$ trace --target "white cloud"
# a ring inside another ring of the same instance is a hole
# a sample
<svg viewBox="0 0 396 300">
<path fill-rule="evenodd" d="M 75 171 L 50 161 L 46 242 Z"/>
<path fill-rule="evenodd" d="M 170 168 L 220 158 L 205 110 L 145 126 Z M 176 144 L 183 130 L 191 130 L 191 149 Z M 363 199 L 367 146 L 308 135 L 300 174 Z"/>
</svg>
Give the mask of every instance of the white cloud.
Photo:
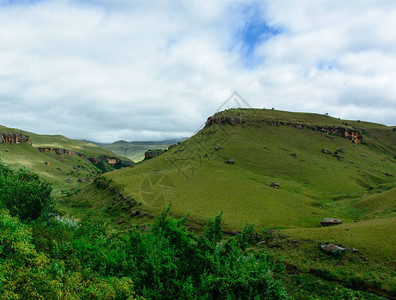
<svg viewBox="0 0 396 300">
<path fill-rule="evenodd" d="M 392 31 L 396 26 L 396 4 L 392 1 L 360 1 L 356 3 L 340 1 L 238 1 L 231 4 L 227 1 L 89 1 L 55 1 L 11 4 L 6 1 L 0 1 L 0 104 L 2 108 L 2 124 L 42 133 L 60 133 L 71 137 L 100 141 L 156 139 L 185 136 L 197 129 L 222 103 L 236 89 L 253 107 L 273 107 L 286 110 L 325 113 L 346 118 L 352 118 L 393 124 L 396 111 L 396 38 Z M 253 12 L 281 33 L 257 45 L 250 59 L 253 65 L 246 63 L 246 46 L 240 36 L 241 31 L 252 17 Z"/>
</svg>

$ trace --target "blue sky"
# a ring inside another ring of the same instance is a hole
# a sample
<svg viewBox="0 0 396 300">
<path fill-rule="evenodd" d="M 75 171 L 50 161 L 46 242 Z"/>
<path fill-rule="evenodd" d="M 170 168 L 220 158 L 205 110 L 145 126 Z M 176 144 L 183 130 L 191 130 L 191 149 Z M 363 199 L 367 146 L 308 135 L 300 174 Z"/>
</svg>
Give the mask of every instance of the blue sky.
<svg viewBox="0 0 396 300">
<path fill-rule="evenodd" d="M 77 1 L 55 0 L 29 1 L 0 1 L 0 103 L 3 112 L 1 124 L 40 133 L 63 134 L 69 137 L 99 141 L 164 139 L 191 135 L 236 89 L 252 107 L 324 113 L 341 118 L 366 120 L 395 126 L 396 104 L 396 37 L 393 33 L 396 23 L 396 2 L 385 0 L 350 2 L 329 0 L 229 1 L 188 0 L 184 1 Z"/>
</svg>

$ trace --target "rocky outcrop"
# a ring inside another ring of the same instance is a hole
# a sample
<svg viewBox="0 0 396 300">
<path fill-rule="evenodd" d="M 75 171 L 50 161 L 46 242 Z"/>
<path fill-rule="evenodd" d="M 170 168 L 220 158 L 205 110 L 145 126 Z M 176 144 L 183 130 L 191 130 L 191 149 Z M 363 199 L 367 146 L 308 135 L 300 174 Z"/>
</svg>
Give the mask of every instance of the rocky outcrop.
<svg viewBox="0 0 396 300">
<path fill-rule="evenodd" d="M 91 163 L 96 164 L 97 164 L 102 161 L 105 161 L 113 167 L 117 165 L 121 162 L 118 158 L 114 157 L 110 157 L 100 156 L 102 157 L 90 158 L 88 159 Z"/>
<path fill-rule="evenodd" d="M 22 134 L 14 132 L 15 133 L 0 133 L 0 144 L 3 143 L 14 144 L 27 143 L 31 144 L 31 142 L 29 138 L 29 136 L 26 136 Z"/>
<path fill-rule="evenodd" d="M 331 154 L 332 152 L 330 150 L 323 148 L 322 147 L 322 151 L 321 149 L 322 153 L 327 154 Z"/>
<path fill-rule="evenodd" d="M 117 158 L 113 157 L 107 157 L 106 159 L 107 163 L 111 164 L 110 165 L 114 166 L 119 163 L 119 160 Z"/>
<path fill-rule="evenodd" d="M 40 147 L 37 149 L 41 152 L 55 152 L 59 155 L 63 154 L 70 155 L 74 154 L 74 152 L 70 150 L 61 148 L 44 147 Z"/>
<path fill-rule="evenodd" d="M 213 117 L 209 117 L 207 121 L 205 126 L 208 127 L 214 124 L 229 124 L 233 126 L 240 124 L 243 124 L 247 121 L 242 117 L 238 117 L 220 116 L 211 116 Z"/>
<path fill-rule="evenodd" d="M 150 159 L 156 157 L 161 154 L 164 153 L 164 150 L 163 150 L 157 149 L 159 150 L 149 150 L 145 152 L 145 159 Z"/>
<path fill-rule="evenodd" d="M 252 125 L 265 123 L 271 126 L 287 126 L 292 127 L 298 129 L 302 129 L 306 128 L 313 131 L 317 131 L 322 132 L 329 136 L 333 135 L 342 137 L 356 144 L 362 143 L 362 136 L 359 130 L 346 128 L 338 126 L 328 127 L 313 125 L 309 125 L 296 123 L 292 123 L 280 121 L 260 120 L 251 120 L 247 121 L 244 117 L 228 116 L 218 116 L 214 115 L 216 116 L 209 117 L 206 123 L 205 127 L 209 127 L 215 124 L 228 124 L 232 126 L 241 125 L 247 123 L 252 124 Z"/>
<path fill-rule="evenodd" d="M 331 218 L 325 218 L 321 221 L 321 225 L 324 226 L 329 226 L 342 224 L 343 221 L 341 219 Z"/>
<path fill-rule="evenodd" d="M 327 244 L 321 244 L 320 249 L 321 247 L 321 250 L 329 254 L 336 255 L 341 255 L 345 250 L 346 252 L 346 248 L 344 248 L 338 245 L 331 243 Z"/>
<path fill-rule="evenodd" d="M 280 185 L 278 184 L 280 183 L 272 182 L 270 186 L 276 189 L 279 189 Z"/>
<path fill-rule="evenodd" d="M 233 158 L 231 158 L 227 160 L 226 159 L 225 163 L 230 164 L 234 164 L 235 163 L 235 159 Z"/>
</svg>

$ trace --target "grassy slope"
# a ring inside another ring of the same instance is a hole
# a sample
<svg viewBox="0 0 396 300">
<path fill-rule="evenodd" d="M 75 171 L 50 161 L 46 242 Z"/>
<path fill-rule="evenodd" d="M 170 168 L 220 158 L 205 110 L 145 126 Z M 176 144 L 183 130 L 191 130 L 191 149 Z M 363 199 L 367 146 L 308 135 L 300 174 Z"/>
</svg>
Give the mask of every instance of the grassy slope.
<svg viewBox="0 0 396 300">
<path fill-rule="evenodd" d="M 22 167 L 30 168 L 37 173 L 44 179 L 54 185 L 54 193 L 62 192 L 66 193 L 69 188 L 82 188 L 82 184 L 77 182 L 77 178 L 85 177 L 90 178 L 97 170 L 93 165 L 77 155 L 58 155 L 54 152 L 48 153 L 42 153 L 28 143 L 14 145 L 6 144 L 0 144 L 0 158 L 3 162 L 8 163 L 17 168 Z M 49 162 L 49 166 L 45 165 L 44 162 Z M 73 166 L 78 166 L 77 171 Z M 71 183 L 66 182 L 70 179 Z"/>
<path fill-rule="evenodd" d="M 395 283 L 393 266 L 395 259 L 394 250 L 395 240 L 395 177 L 385 176 L 386 172 L 396 174 L 396 133 L 388 126 L 364 122 L 339 120 L 323 115 L 294 113 L 264 110 L 230 110 L 221 114 L 245 118 L 247 122 L 242 126 L 214 125 L 204 129 L 195 136 L 160 156 L 131 168 L 127 168 L 106 174 L 116 184 L 123 187 L 126 193 L 143 203 L 142 211 L 151 214 L 157 214 L 165 204 L 172 202 L 172 211 L 176 216 L 190 214 L 190 221 L 200 224 L 222 210 L 227 229 L 240 230 L 246 222 L 254 223 L 259 233 L 265 228 L 278 229 L 279 236 L 285 235 L 300 240 L 299 246 L 285 244 L 279 237 L 280 245 L 273 247 L 262 246 L 274 256 L 284 256 L 286 260 L 302 270 L 323 269 L 334 273 L 339 280 L 372 281 L 374 286 L 379 286 L 389 291 Z M 340 126 L 359 129 L 363 134 L 364 144 L 356 145 L 341 137 L 328 138 L 324 133 L 284 126 L 270 126 L 266 123 L 256 123 L 260 120 L 274 120 L 324 126 Z M 344 260 L 336 261 L 318 251 L 318 243 L 337 242 L 349 248 L 359 248 L 359 254 L 347 254 Z M 336 217 L 345 220 L 342 226 L 320 228 L 320 220 L 325 217 Z M 343 147 L 342 160 L 321 152 L 322 147 L 334 151 Z M 94 203 L 96 195 L 94 191 L 86 201 Z M 280 190 L 270 187 L 271 182 L 280 183 Z M 230 165 L 223 162 L 230 158 L 235 158 L 235 164 Z M 74 200 L 79 201 L 84 195 L 76 195 Z M 290 153 L 296 153 L 297 158 L 293 157 Z M 213 149 L 218 145 L 220 150 Z"/>
<path fill-rule="evenodd" d="M 318 226 L 322 217 L 337 216 L 350 221 L 364 217 L 361 211 L 350 206 L 351 202 L 357 201 L 364 194 L 369 194 L 395 186 L 393 177 L 384 176 L 386 171 L 396 174 L 396 165 L 393 157 L 379 150 L 377 143 L 365 145 L 355 145 L 340 137 L 328 138 L 322 133 L 305 129 L 301 130 L 285 126 L 275 127 L 263 124 L 255 127 L 247 125 L 233 127 L 229 125 L 213 126 L 202 131 L 193 139 L 187 141 L 161 156 L 138 166 L 132 170 L 126 169 L 111 173 L 107 176 L 125 187 L 126 192 L 144 202 L 140 193 L 143 180 L 148 176 L 154 178 L 169 175 L 175 188 L 172 197 L 173 212 L 177 214 L 191 213 L 191 217 L 200 220 L 207 218 L 220 211 L 224 211 L 224 219 L 231 228 L 238 229 L 247 221 L 259 226 L 298 227 L 309 227 Z M 279 118 L 287 118 L 300 122 L 325 125 L 341 125 L 342 121 L 321 115 L 285 116 L 286 112 L 279 112 Z M 339 148 L 344 148 L 344 159 L 340 161 L 331 156 L 321 153 L 322 147 L 333 151 Z M 257 111 L 254 118 L 275 118 L 273 111 Z M 226 134 L 226 142 L 221 150 L 215 151 L 214 147 Z M 269 187 L 272 181 L 278 182 L 281 186 L 279 190 Z M 224 164 L 224 160 L 235 157 L 235 165 Z M 372 126 L 384 131 L 386 137 L 386 127 L 375 124 Z M 157 212 L 156 207 L 146 206 L 147 211 Z M 367 187 L 373 187 L 373 192 L 366 191 Z M 290 153 L 296 153 L 298 158 L 294 158 Z"/>
<path fill-rule="evenodd" d="M 83 188 L 83 184 L 77 182 L 77 179 L 82 177 L 93 178 L 93 174 L 98 170 L 94 165 L 77 155 L 59 155 L 54 152 L 46 152 L 42 153 L 36 148 L 41 147 L 46 147 L 63 148 L 77 152 L 83 153 L 87 158 L 103 156 L 117 157 L 123 160 L 128 160 L 127 158 L 117 155 L 94 144 L 76 140 L 69 139 L 60 135 L 40 135 L 17 129 L 0 126 L 0 133 L 7 132 L 17 132 L 29 136 L 32 142 L 32 146 L 26 143 L 16 145 L 4 144 L 0 144 L 0 158 L 3 162 L 8 163 L 16 167 L 26 167 L 30 168 L 39 174 L 44 179 L 53 184 L 54 188 L 54 194 L 63 193 L 67 193 L 70 188 Z M 49 167 L 43 163 L 49 161 Z M 71 183 L 66 182 L 69 179 Z"/>
<path fill-rule="evenodd" d="M 18 132 L 29 136 L 32 142 L 32 145 L 37 148 L 40 147 L 46 147 L 63 148 L 77 152 L 83 153 L 85 155 L 89 158 L 94 157 L 104 156 L 115 157 L 119 158 L 123 160 L 128 160 L 124 157 L 116 154 L 110 151 L 111 150 L 104 149 L 95 144 L 83 141 L 70 139 L 61 135 L 41 135 L 17 129 L 9 128 L 0 125 L 0 132 Z"/>
</svg>

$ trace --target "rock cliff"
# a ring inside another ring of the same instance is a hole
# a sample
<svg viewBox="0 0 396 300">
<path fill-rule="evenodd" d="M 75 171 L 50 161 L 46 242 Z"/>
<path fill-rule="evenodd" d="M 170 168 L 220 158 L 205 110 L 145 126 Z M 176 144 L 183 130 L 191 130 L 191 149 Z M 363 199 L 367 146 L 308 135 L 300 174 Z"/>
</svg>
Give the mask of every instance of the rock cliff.
<svg viewBox="0 0 396 300">
<path fill-rule="evenodd" d="M 161 150 L 160 149 L 156 150 L 149 150 L 145 152 L 145 159 L 150 159 L 155 157 L 165 152 L 163 151 L 165 150 Z"/>
<path fill-rule="evenodd" d="M 60 155 L 62 154 L 66 154 L 69 155 L 76 154 L 72 151 L 67 149 L 59 148 L 42 147 L 39 147 L 38 150 L 42 152 L 49 152 L 53 151 Z"/>
<path fill-rule="evenodd" d="M 29 136 L 26 136 L 22 134 L 14 132 L 15 133 L 0 133 L 0 144 L 3 143 L 14 144 L 27 143 L 31 144 L 31 142 L 29 138 Z"/>
<path fill-rule="evenodd" d="M 362 143 L 362 136 L 359 130 L 346 128 L 338 126 L 330 127 L 292 123 L 280 121 L 258 120 L 253 121 L 249 121 L 252 125 L 265 123 L 271 126 L 287 126 L 299 129 L 303 129 L 306 128 L 310 130 L 322 132 L 328 135 L 334 135 L 342 137 L 347 139 L 352 142 L 356 144 Z M 242 117 L 216 116 L 213 116 L 208 118 L 205 127 L 209 127 L 215 124 L 228 124 L 232 126 L 241 125 L 247 123 L 247 120 Z"/>
<path fill-rule="evenodd" d="M 89 157 L 89 161 L 95 164 L 97 164 L 101 161 L 105 161 L 109 164 L 114 167 L 115 166 L 121 163 L 121 160 L 117 159 L 119 158 L 111 157 L 106 157 L 102 156 L 104 157 L 90 158 Z"/>
</svg>

